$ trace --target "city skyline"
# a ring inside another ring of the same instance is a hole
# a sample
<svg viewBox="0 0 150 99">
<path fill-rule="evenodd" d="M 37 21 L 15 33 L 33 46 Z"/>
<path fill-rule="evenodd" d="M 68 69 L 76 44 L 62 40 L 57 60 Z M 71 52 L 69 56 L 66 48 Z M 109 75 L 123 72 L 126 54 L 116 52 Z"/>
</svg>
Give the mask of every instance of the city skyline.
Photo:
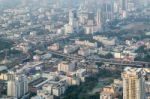
<svg viewBox="0 0 150 99">
<path fill-rule="evenodd" d="M 0 0 L 0 75 L 0 99 L 150 99 L 150 24 L 150 0 L 12 0 Z"/>
</svg>

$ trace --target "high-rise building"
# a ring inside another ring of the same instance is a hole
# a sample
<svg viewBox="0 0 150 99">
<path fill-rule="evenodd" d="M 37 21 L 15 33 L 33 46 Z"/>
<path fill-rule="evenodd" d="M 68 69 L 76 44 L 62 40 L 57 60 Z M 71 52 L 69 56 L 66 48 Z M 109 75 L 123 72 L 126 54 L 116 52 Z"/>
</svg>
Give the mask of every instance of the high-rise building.
<svg viewBox="0 0 150 99">
<path fill-rule="evenodd" d="M 101 15 L 100 10 L 97 10 L 96 21 L 97 25 L 100 25 L 101 23 Z"/>
<path fill-rule="evenodd" d="M 69 13 L 69 25 L 73 26 L 74 24 L 74 14 L 72 10 L 70 10 Z"/>
<path fill-rule="evenodd" d="M 104 2 L 103 0 L 102 7 L 102 14 L 104 21 L 112 20 L 113 18 L 113 1 L 111 1 L 105 0 Z"/>
<path fill-rule="evenodd" d="M 123 84 L 123 99 L 146 99 L 145 90 L 145 80 L 144 73 L 142 68 L 135 68 L 127 67 L 122 74 Z"/>
<path fill-rule="evenodd" d="M 78 32 L 79 26 L 79 24 L 77 18 L 77 14 L 75 10 L 69 10 L 69 23 L 64 26 L 64 29 L 65 33 L 72 33 L 76 31 L 77 32 Z"/>
<path fill-rule="evenodd" d="M 128 0 L 120 0 L 121 4 L 121 6 L 122 10 L 126 11 L 127 9 L 127 4 Z"/>
<path fill-rule="evenodd" d="M 144 1 L 142 0 L 120 0 L 121 4 L 121 7 L 123 11 L 128 11 L 129 12 L 134 11 L 139 8 L 141 7 L 142 3 L 141 1 Z"/>
<path fill-rule="evenodd" d="M 10 75 L 15 76 L 11 78 L 13 79 L 8 80 L 7 85 L 7 96 L 14 97 L 14 98 L 18 98 L 24 96 L 28 91 L 28 81 L 26 76 L 24 75 L 17 75 L 15 73 Z"/>
<path fill-rule="evenodd" d="M 100 31 L 102 30 L 102 21 L 101 14 L 100 10 L 97 10 L 96 20 L 96 24 L 99 32 Z"/>
</svg>

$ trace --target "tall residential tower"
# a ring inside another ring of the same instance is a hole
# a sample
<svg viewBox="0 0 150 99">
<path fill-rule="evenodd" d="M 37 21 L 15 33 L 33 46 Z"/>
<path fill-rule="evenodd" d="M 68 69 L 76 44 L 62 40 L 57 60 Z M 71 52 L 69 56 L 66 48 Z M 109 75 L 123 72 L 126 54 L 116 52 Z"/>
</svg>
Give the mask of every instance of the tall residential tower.
<svg viewBox="0 0 150 99">
<path fill-rule="evenodd" d="M 144 74 L 143 71 L 143 69 L 141 68 L 133 68 L 127 67 L 122 74 L 123 82 L 123 99 L 146 99 L 145 90 L 145 78 L 143 74 Z"/>
<path fill-rule="evenodd" d="M 25 95 L 28 91 L 28 81 L 26 76 L 25 75 L 21 75 L 11 74 L 11 75 L 15 77 L 10 77 L 12 78 L 8 80 L 7 85 L 7 96 L 9 96 L 15 98 L 19 98 Z"/>
</svg>

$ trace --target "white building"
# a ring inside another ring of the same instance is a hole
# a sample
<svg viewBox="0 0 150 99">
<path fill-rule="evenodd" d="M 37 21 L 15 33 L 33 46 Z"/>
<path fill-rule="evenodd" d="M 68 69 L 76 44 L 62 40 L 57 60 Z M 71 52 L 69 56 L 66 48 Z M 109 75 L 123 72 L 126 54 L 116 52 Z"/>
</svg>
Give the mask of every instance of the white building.
<svg viewBox="0 0 150 99">
<path fill-rule="evenodd" d="M 92 38 L 100 42 L 101 42 L 105 45 L 112 46 L 116 44 L 116 39 L 109 39 L 106 37 L 99 36 L 95 36 Z"/>
<path fill-rule="evenodd" d="M 75 52 L 79 47 L 75 45 L 71 45 L 67 46 L 67 44 L 64 48 L 64 52 L 65 54 L 69 54 Z"/>
<path fill-rule="evenodd" d="M 37 95 L 43 97 L 45 99 L 49 99 L 49 97 L 56 96 L 58 97 L 64 94 L 66 89 L 67 88 L 66 83 L 65 81 L 61 81 L 55 82 L 57 81 L 50 81 L 42 87 L 42 90 L 38 90 L 37 93 Z"/>
<path fill-rule="evenodd" d="M 88 48 L 80 48 L 80 51 L 79 49 L 78 54 L 82 56 L 86 56 L 90 55 L 90 49 Z"/>
<path fill-rule="evenodd" d="M 69 23 L 65 25 L 64 26 L 64 30 L 65 34 L 72 33 L 75 31 L 78 31 L 79 27 L 79 25 L 78 21 L 75 17 L 75 13 L 71 10 L 69 12 Z"/>
<path fill-rule="evenodd" d="M 92 47 L 97 48 L 98 46 L 97 42 L 91 42 L 86 40 L 82 41 L 81 40 L 77 40 L 76 39 L 75 44 L 82 46 Z"/>
<path fill-rule="evenodd" d="M 12 74 L 14 77 L 14 79 L 12 79 L 8 80 L 7 85 L 7 96 L 14 97 L 15 98 L 19 98 L 25 95 L 28 91 L 28 80 L 26 76 L 25 75 L 21 75 L 17 74 L 19 75 L 13 74 Z"/>
<path fill-rule="evenodd" d="M 67 24 L 64 26 L 64 30 L 65 34 L 72 33 L 74 32 L 73 27 L 71 25 Z"/>
</svg>

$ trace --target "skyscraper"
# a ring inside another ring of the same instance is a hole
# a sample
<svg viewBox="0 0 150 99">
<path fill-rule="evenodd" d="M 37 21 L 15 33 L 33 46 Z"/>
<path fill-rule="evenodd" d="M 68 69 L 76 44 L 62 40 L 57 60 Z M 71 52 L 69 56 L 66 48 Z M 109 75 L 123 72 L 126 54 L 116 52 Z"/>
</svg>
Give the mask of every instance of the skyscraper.
<svg viewBox="0 0 150 99">
<path fill-rule="evenodd" d="M 101 23 L 101 15 L 100 10 L 97 10 L 96 21 L 97 25 L 100 25 Z"/>
<path fill-rule="evenodd" d="M 145 93 L 145 79 L 143 73 L 143 69 L 141 68 L 133 68 L 127 67 L 122 74 L 123 84 L 123 99 L 146 99 L 145 96 L 146 98 Z"/>
<path fill-rule="evenodd" d="M 122 10 L 126 11 L 127 9 L 127 4 L 128 0 L 120 0 L 121 4 L 121 6 Z"/>
<path fill-rule="evenodd" d="M 113 1 L 111 1 L 105 0 L 104 2 L 103 0 L 102 7 L 102 14 L 104 21 L 109 21 L 113 19 Z"/>
<path fill-rule="evenodd" d="M 73 26 L 74 24 L 74 14 L 72 10 L 70 10 L 69 13 L 69 25 Z"/>
<path fill-rule="evenodd" d="M 121 0 L 121 7 L 123 11 L 127 11 L 130 12 L 136 10 L 138 8 L 140 8 L 141 3 L 140 2 L 144 0 Z"/>
<path fill-rule="evenodd" d="M 15 77 L 12 77 L 13 79 L 8 80 L 7 85 L 7 96 L 14 97 L 14 98 L 18 98 L 24 96 L 28 91 L 28 81 L 26 76 L 25 75 L 21 75 L 11 74 Z"/>
<path fill-rule="evenodd" d="M 102 21 L 101 14 L 100 10 L 97 10 L 96 20 L 96 24 L 99 32 L 100 31 L 102 30 Z"/>
</svg>

